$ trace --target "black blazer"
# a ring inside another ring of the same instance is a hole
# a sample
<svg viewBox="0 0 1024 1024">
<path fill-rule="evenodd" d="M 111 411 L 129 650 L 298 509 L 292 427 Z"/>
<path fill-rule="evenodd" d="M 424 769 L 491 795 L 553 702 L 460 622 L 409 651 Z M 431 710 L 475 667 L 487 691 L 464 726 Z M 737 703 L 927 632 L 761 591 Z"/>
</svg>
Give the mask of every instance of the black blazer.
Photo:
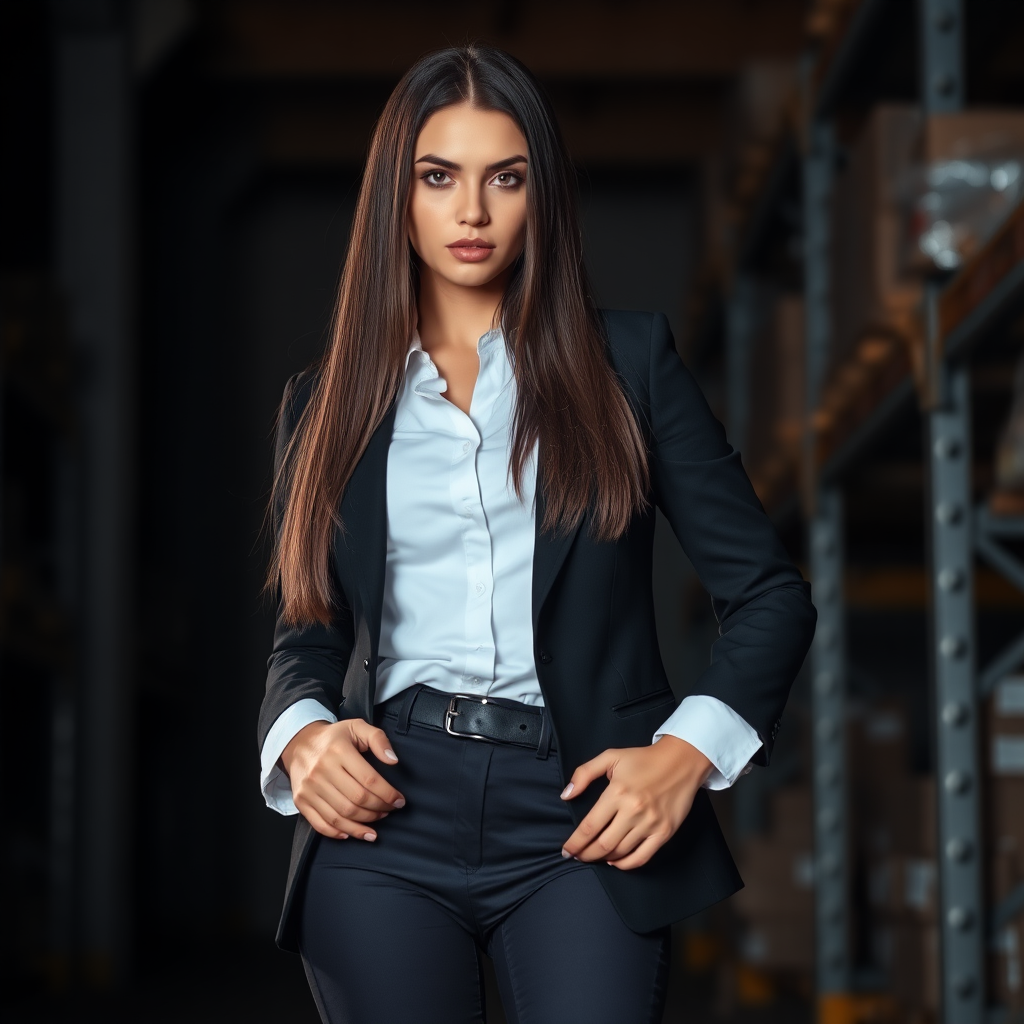
<svg viewBox="0 0 1024 1024">
<path fill-rule="evenodd" d="M 661 314 L 605 311 L 608 354 L 649 447 L 654 502 L 662 509 L 710 596 L 720 626 L 709 665 L 689 690 L 721 699 L 754 727 L 764 744 L 754 759 L 767 766 L 791 684 L 810 645 L 816 618 L 808 585 L 789 559 L 724 432 L 677 353 L 666 318 Z M 615 542 L 596 543 L 588 533 L 589 515 L 566 537 L 537 532 L 533 568 L 532 603 L 536 667 L 556 737 L 563 782 L 582 763 L 609 747 L 645 745 L 676 704 L 659 654 L 652 594 L 652 545 L 656 519 L 653 508 L 634 517 L 625 534 Z M 332 625 L 298 629 L 278 621 L 259 724 L 260 749 L 276 717 L 297 700 L 311 697 L 341 716 L 370 716 L 375 682 L 386 556 L 386 462 L 394 420 L 393 404 L 354 471 L 340 506 L 346 532 L 335 535 L 334 560 L 340 608 Z M 625 922 L 636 931 L 648 931 L 690 915 L 743 887 L 704 788 L 680 829 L 643 867 L 626 872 L 598 863 L 597 874 Z M 296 892 L 318 835 L 300 815 L 297 822 L 277 942 L 283 949 L 296 950 Z M 294 376 L 286 386 L 277 444 L 278 461 L 312 390 L 313 377 L 307 373 Z M 604 787 L 598 782 L 568 806 L 577 822 L 588 812 Z M 544 495 L 538 484 L 536 522 L 542 522 Z"/>
</svg>

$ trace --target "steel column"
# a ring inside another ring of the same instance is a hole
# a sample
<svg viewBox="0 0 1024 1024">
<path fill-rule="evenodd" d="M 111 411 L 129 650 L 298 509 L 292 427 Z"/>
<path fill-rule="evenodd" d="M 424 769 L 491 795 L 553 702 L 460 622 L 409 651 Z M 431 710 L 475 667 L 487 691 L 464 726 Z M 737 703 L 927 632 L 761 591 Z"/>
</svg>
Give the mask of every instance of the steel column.
<svg viewBox="0 0 1024 1024">
<path fill-rule="evenodd" d="M 936 719 L 936 766 L 938 805 L 943 1021 L 947 1024 L 968 1024 L 982 1020 L 984 931 L 982 895 L 976 698 L 974 680 L 973 569 L 969 372 L 967 366 L 940 366 L 943 405 L 927 414 L 930 495 L 931 659 Z"/>
<path fill-rule="evenodd" d="M 809 512 L 809 564 L 819 622 L 811 651 L 816 878 L 817 989 L 819 997 L 842 994 L 849 989 L 850 976 L 845 743 L 844 745 L 845 643 L 843 588 L 843 533 L 842 494 L 837 486 L 822 487 L 814 469 L 813 433 L 808 432 L 805 459 L 806 498 Z M 809 412 L 817 407 L 830 349 L 831 323 L 830 290 L 830 207 L 834 159 L 834 141 L 831 123 L 818 121 L 810 123 L 803 171 L 806 368 L 806 405 Z"/>
<path fill-rule="evenodd" d="M 942 1020 L 947 1024 L 968 1024 L 984 1019 L 984 926 L 982 898 L 977 707 L 975 668 L 969 369 L 961 363 L 952 366 L 942 350 L 937 321 L 938 283 L 931 283 L 927 295 L 927 343 L 935 390 L 927 417 L 926 442 L 929 471 L 928 517 L 930 538 L 931 615 L 930 652 L 935 714 L 939 848 Z M 925 116 L 955 113 L 964 105 L 963 28 L 962 0 L 920 0 L 921 97 Z"/>
<path fill-rule="evenodd" d="M 841 492 L 831 487 L 818 491 L 816 513 L 810 524 L 810 565 L 818 622 L 811 653 L 816 875 L 817 986 L 820 995 L 846 992 L 849 985 L 848 877 L 845 750 L 845 641 L 843 589 L 843 521 Z"/>
</svg>

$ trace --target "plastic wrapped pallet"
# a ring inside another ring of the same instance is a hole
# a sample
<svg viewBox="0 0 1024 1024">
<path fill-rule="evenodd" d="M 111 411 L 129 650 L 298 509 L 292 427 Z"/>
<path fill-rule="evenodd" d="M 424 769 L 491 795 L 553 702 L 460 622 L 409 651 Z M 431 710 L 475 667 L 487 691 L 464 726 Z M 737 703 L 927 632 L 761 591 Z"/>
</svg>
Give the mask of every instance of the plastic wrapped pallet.
<svg viewBox="0 0 1024 1024">
<path fill-rule="evenodd" d="M 918 153 L 901 189 L 904 195 L 907 231 L 904 242 L 904 266 L 911 271 L 956 270 L 999 228 L 1024 194 L 1024 111 L 971 109 L 963 112 L 931 116 L 923 122 Z"/>
</svg>

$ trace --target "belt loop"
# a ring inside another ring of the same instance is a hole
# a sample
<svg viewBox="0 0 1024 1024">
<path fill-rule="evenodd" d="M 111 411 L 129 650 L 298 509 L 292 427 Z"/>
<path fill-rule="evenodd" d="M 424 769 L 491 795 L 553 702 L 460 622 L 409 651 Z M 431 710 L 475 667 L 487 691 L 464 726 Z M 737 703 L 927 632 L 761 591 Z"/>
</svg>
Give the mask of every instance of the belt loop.
<svg viewBox="0 0 1024 1024">
<path fill-rule="evenodd" d="M 547 707 L 541 707 L 541 730 L 536 755 L 536 759 L 547 759 L 550 753 L 551 737 L 551 726 L 550 717 Z"/>
<path fill-rule="evenodd" d="M 410 726 L 410 717 L 415 700 L 423 684 L 416 683 L 405 689 L 404 698 L 399 710 L 396 732 L 400 735 L 404 735 L 408 734 Z"/>
</svg>

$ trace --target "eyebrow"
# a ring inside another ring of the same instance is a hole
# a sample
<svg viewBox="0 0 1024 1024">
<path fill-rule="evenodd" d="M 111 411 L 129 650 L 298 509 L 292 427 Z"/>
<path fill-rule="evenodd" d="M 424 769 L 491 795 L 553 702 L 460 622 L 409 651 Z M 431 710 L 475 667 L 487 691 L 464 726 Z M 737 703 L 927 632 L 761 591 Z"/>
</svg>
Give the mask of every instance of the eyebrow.
<svg viewBox="0 0 1024 1024">
<path fill-rule="evenodd" d="M 436 165 L 454 171 L 462 170 L 461 165 L 432 154 L 428 154 L 415 160 L 415 164 L 427 163 Z M 516 155 L 488 165 L 485 170 L 489 172 L 503 169 L 519 163 L 528 163 L 527 158 L 521 155 Z"/>
</svg>

